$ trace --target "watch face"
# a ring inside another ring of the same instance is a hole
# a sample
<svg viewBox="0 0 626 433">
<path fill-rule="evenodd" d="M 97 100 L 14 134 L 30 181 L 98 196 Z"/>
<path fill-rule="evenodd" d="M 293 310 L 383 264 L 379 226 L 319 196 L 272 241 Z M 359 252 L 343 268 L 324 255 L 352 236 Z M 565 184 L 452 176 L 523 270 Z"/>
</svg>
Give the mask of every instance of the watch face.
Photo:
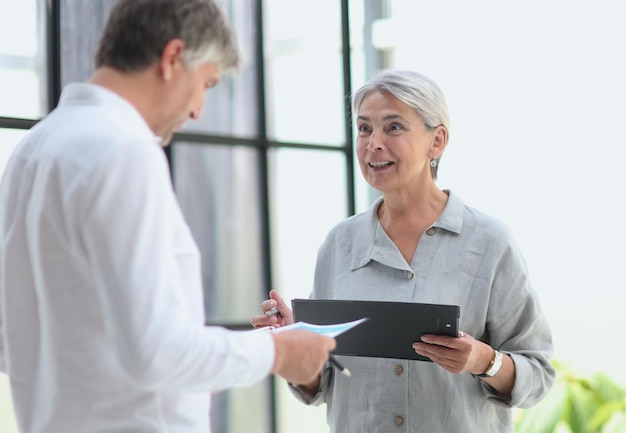
<svg viewBox="0 0 626 433">
<path fill-rule="evenodd" d="M 492 366 L 486 373 L 487 376 L 492 377 L 500 370 L 502 363 L 502 354 L 498 351 L 496 349 L 495 354 L 494 361 Z"/>
</svg>

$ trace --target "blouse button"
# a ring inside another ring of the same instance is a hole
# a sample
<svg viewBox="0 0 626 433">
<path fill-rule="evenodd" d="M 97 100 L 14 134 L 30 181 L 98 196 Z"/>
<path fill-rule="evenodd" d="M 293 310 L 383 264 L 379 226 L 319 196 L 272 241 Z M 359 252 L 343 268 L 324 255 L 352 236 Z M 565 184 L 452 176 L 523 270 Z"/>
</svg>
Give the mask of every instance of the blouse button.
<svg viewBox="0 0 626 433">
<path fill-rule="evenodd" d="M 436 232 L 436 228 L 434 227 L 432 227 L 427 230 L 427 234 L 431 236 L 435 234 Z"/>
<path fill-rule="evenodd" d="M 400 426 L 402 425 L 404 421 L 402 417 L 398 416 L 396 418 L 395 416 L 394 422 L 396 426 Z"/>
<path fill-rule="evenodd" d="M 395 374 L 397 375 L 401 375 L 403 372 L 403 367 L 401 365 L 397 365 L 395 368 Z"/>
<path fill-rule="evenodd" d="M 414 276 L 414 272 L 410 271 L 409 271 L 407 275 L 408 279 L 412 279 Z"/>
</svg>

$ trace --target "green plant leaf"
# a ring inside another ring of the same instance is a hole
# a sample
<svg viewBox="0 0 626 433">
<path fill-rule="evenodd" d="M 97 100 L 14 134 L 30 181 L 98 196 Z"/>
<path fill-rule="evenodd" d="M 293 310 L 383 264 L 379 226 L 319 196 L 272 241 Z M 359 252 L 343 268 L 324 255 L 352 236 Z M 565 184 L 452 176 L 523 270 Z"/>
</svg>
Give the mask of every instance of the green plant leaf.
<svg viewBox="0 0 626 433">
<path fill-rule="evenodd" d="M 552 361 L 557 371 L 557 376 L 552 389 L 540 403 L 531 409 L 519 409 L 515 424 L 515 433 L 626 433 L 626 391 L 604 374 L 600 373 L 594 374 L 590 380 L 573 374 L 560 363 Z"/>
<path fill-rule="evenodd" d="M 586 383 L 579 381 L 571 381 L 569 384 L 569 393 L 571 409 L 569 419 L 569 423 L 572 429 L 576 432 L 586 433 L 589 432 L 588 426 L 588 422 L 595 412 L 598 405 L 598 402 L 592 389 Z"/>
<path fill-rule="evenodd" d="M 603 373 L 600 372 L 595 374 L 592 378 L 592 383 L 594 388 L 602 399 L 604 401 L 618 401 L 623 400 L 626 396 L 626 391 L 622 388 L 615 382 Z"/>
<path fill-rule="evenodd" d="M 553 433 L 575 433 L 571 428 L 568 423 L 564 421 L 560 421 L 555 427 L 553 431 Z"/>
<path fill-rule="evenodd" d="M 626 412 L 622 412 L 620 413 L 614 413 L 612 417 L 607 422 L 602 429 L 601 433 L 622 433 L 626 432 Z"/>
<path fill-rule="evenodd" d="M 562 420 L 568 400 L 567 396 L 568 388 L 566 381 L 562 380 L 558 380 L 543 400 L 538 404 L 532 408 L 523 410 L 516 423 L 515 430 L 516 433 L 553 433 L 558 423 Z"/>
<path fill-rule="evenodd" d="M 626 414 L 626 404 L 623 400 L 621 401 L 612 401 L 606 402 L 600 405 L 589 421 L 588 424 L 589 429 L 593 431 L 599 430 L 604 424 L 606 424 L 613 414 L 621 412 Z"/>
</svg>

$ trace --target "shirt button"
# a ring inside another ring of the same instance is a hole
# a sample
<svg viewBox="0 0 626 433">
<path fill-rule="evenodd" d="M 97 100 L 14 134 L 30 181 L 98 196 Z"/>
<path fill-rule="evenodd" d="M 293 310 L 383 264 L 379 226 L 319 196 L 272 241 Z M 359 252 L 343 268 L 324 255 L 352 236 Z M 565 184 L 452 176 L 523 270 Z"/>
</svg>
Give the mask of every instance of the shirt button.
<svg viewBox="0 0 626 433">
<path fill-rule="evenodd" d="M 394 418 L 394 421 L 395 425 L 399 427 L 400 426 L 402 425 L 404 421 L 402 417 L 398 416 Z"/>
<path fill-rule="evenodd" d="M 412 279 L 414 276 L 414 272 L 410 271 L 409 271 L 407 275 L 408 279 Z"/>
<path fill-rule="evenodd" d="M 432 227 L 427 230 L 427 234 L 431 236 L 435 234 L 436 232 L 436 228 L 434 227 Z"/>
<path fill-rule="evenodd" d="M 395 374 L 397 375 L 401 375 L 403 372 L 403 367 L 401 365 L 397 365 L 394 370 L 395 370 Z"/>
</svg>

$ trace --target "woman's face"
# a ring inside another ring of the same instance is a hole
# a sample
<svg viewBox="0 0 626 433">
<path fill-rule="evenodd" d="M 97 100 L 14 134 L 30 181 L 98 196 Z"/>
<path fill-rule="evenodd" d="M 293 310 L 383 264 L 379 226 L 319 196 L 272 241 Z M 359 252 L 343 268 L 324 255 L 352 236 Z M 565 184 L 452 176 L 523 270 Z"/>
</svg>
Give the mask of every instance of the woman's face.
<svg viewBox="0 0 626 433">
<path fill-rule="evenodd" d="M 357 125 L 356 152 L 362 173 L 366 181 L 374 188 L 384 193 L 394 191 L 413 190 L 422 183 L 432 180 L 429 166 L 431 158 L 439 155 L 433 146 L 439 128 L 432 130 L 427 129 L 423 121 L 416 111 L 389 93 L 378 91 L 374 91 L 363 99 L 357 117 Z"/>
</svg>

